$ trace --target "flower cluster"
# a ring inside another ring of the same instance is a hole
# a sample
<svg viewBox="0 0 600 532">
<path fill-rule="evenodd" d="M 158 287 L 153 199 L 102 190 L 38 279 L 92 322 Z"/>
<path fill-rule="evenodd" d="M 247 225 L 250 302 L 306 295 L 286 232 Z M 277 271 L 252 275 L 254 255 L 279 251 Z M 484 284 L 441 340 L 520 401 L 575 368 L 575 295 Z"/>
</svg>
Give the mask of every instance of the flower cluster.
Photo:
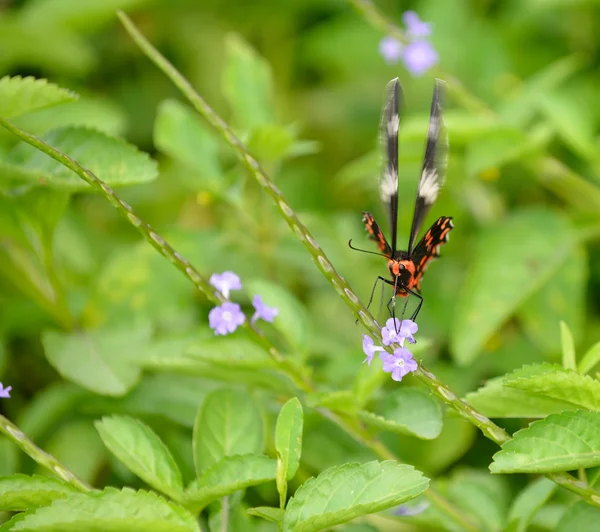
<svg viewBox="0 0 600 532">
<path fill-rule="evenodd" d="M 241 309 L 239 304 L 227 301 L 222 304 L 212 309 L 209 313 L 209 325 L 214 331 L 216 335 L 224 335 L 232 333 L 241 325 L 245 322 L 246 318 Z M 230 290 L 238 290 L 242 288 L 241 280 L 235 273 L 228 271 L 219 274 L 213 274 L 209 280 L 210 284 L 220 291 L 225 298 L 229 298 Z M 255 295 L 253 299 L 253 304 L 255 311 L 250 321 L 254 325 L 259 318 L 270 323 L 278 314 L 278 309 L 266 306 L 259 295 Z"/>
<path fill-rule="evenodd" d="M 420 20 L 419 16 L 413 11 L 408 11 L 403 14 L 403 21 L 406 27 L 406 34 L 409 40 L 408 44 L 404 45 L 399 41 L 393 37 L 387 36 L 382 39 L 379 46 L 379 50 L 385 61 L 391 64 L 395 64 L 401 59 L 404 63 L 405 67 L 415 76 L 420 76 L 438 63 L 439 57 L 434 47 L 427 39 L 431 34 L 431 23 L 427 23 Z"/>
<path fill-rule="evenodd" d="M 417 370 L 418 366 L 410 350 L 404 347 L 405 340 L 411 343 L 415 343 L 414 335 L 418 330 L 417 324 L 410 320 L 404 320 L 401 322 L 396 318 L 391 318 L 386 321 L 386 326 L 382 328 L 381 332 L 383 345 L 388 346 L 395 344 L 399 345 L 392 354 L 387 353 L 382 346 L 376 346 L 372 338 L 367 335 L 363 335 L 363 351 L 366 356 L 365 362 L 370 366 L 376 352 L 380 352 L 379 356 L 383 363 L 383 371 L 391 374 L 393 380 L 397 381 L 401 381 L 403 377 L 409 373 Z"/>
<path fill-rule="evenodd" d="M 12 386 L 8 386 L 4 388 L 1 382 L 0 383 L 0 398 L 10 398 L 10 391 L 12 390 Z"/>
</svg>

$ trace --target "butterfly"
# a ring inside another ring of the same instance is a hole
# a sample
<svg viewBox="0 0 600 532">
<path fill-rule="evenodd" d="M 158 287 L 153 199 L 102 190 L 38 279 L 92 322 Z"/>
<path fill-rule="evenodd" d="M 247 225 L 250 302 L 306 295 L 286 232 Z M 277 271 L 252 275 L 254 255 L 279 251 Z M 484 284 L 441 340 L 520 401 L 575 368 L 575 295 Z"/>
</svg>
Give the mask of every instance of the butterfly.
<svg viewBox="0 0 600 532">
<path fill-rule="evenodd" d="M 401 96 L 401 88 L 399 80 L 395 77 L 388 85 L 388 96 L 382 112 L 381 133 L 381 142 L 385 156 L 385 164 L 380 178 L 379 187 L 381 198 L 388 211 L 391 227 L 391 245 L 388 241 L 371 213 L 363 211 L 363 222 L 370 239 L 376 242 L 380 252 L 375 254 L 386 257 L 391 280 L 379 276 L 375 282 L 367 308 L 370 306 L 378 282 L 382 281 L 387 284 L 393 286 L 393 295 L 387 305 L 391 315 L 395 316 L 395 300 L 397 296 L 407 298 L 404 305 L 403 316 L 410 294 L 420 299 L 410 319 L 414 321 L 417 317 L 423 303 L 423 298 L 420 293 L 422 277 L 430 261 L 439 256 L 439 247 L 448 241 L 449 233 L 453 229 L 452 217 L 444 216 L 437 219 L 421 239 L 415 244 L 424 219 L 436 200 L 444 181 L 447 163 L 448 143 L 442 117 L 442 97 L 444 82 L 436 79 L 432 101 L 423 166 L 417 190 L 417 196 L 407 250 L 398 250 L 397 244 L 398 192 L 398 137 L 400 124 L 399 111 Z M 364 251 L 353 247 L 350 240 L 349 244 L 352 249 Z"/>
</svg>

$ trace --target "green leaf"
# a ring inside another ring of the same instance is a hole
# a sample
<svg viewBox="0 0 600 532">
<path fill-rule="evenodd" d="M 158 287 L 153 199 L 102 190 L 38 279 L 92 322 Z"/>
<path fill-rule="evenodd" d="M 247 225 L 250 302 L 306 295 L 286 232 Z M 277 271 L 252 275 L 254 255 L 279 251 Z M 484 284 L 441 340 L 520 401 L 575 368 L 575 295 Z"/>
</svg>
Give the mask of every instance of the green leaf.
<svg viewBox="0 0 600 532">
<path fill-rule="evenodd" d="M 537 104 L 549 120 L 554 124 L 557 133 L 568 146 L 585 159 L 592 159 L 596 157 L 597 150 L 594 139 L 595 127 L 593 117 L 589 112 L 588 105 L 577 95 L 565 93 L 552 92 L 539 95 Z"/>
<path fill-rule="evenodd" d="M 600 509 L 582 502 L 578 502 L 566 511 L 563 515 L 555 529 L 555 532 L 597 532 L 600 519 Z"/>
<path fill-rule="evenodd" d="M 204 120 L 197 113 L 187 106 L 175 100 L 165 100 L 159 105 L 156 120 L 154 126 L 154 141 L 157 148 L 174 159 L 181 162 L 191 169 L 196 170 L 200 177 L 197 181 L 198 188 L 206 188 L 207 183 L 214 183 L 222 178 L 222 171 L 219 160 L 218 151 L 218 143 L 211 130 Z"/>
<path fill-rule="evenodd" d="M 265 456 L 250 454 L 227 456 L 223 458 L 204 471 L 202 475 L 187 489 L 184 495 L 184 505 L 198 512 L 213 501 L 242 489 L 274 480 L 276 475 L 276 461 Z"/>
<path fill-rule="evenodd" d="M 565 369 L 558 365 L 544 364 L 535 364 L 524 366 L 505 376 L 503 381 L 504 385 L 517 388 L 531 394 L 536 394 L 571 403 L 572 407 L 581 407 L 592 410 L 600 410 L 600 382 L 588 376 L 582 375 L 572 370 Z"/>
<path fill-rule="evenodd" d="M 274 318 L 273 325 L 285 338 L 291 347 L 301 350 L 306 350 L 308 346 L 309 337 L 308 333 L 309 329 L 309 318 L 306 309 L 297 298 L 279 284 L 263 280 L 256 279 L 245 282 L 246 290 L 250 297 L 259 294 L 266 305 L 278 308 L 279 314 Z"/>
<path fill-rule="evenodd" d="M 388 430 L 396 433 L 413 435 L 421 439 L 436 439 L 442 431 L 442 413 L 440 405 L 430 393 L 414 387 L 404 387 L 397 389 L 394 393 L 387 396 L 383 402 L 384 406 L 381 415 L 362 410 L 358 414 L 365 423 L 384 430 Z"/>
<path fill-rule="evenodd" d="M 504 530 L 510 494 L 505 478 L 492 476 L 486 472 L 478 470 L 458 470 L 452 474 L 450 483 L 448 487 L 448 494 L 451 500 L 468 515 L 481 524 L 481 530 L 492 531 Z"/>
<path fill-rule="evenodd" d="M 572 403 L 548 397 L 531 394 L 526 391 L 509 387 L 503 384 L 504 377 L 502 376 L 490 380 L 482 387 L 476 391 L 466 395 L 465 400 L 481 413 L 490 418 L 541 418 L 553 413 L 556 413 L 573 408 Z"/>
<path fill-rule="evenodd" d="M 262 164 L 266 164 L 280 160 L 284 158 L 292 147 L 294 140 L 294 133 L 288 128 L 274 124 L 264 124 L 254 128 L 248 143 L 248 149 Z"/>
<path fill-rule="evenodd" d="M 146 532 L 150 529 L 154 532 L 201 532 L 193 515 L 186 510 L 169 502 L 152 492 L 137 491 L 127 488 L 120 490 L 113 488 L 107 488 L 103 491 L 72 495 L 66 499 L 58 500 L 50 505 L 37 509 L 34 513 L 22 514 L 24 516 L 12 530 L 18 530 L 26 532 L 63 532 L 67 530 L 73 530 L 89 532 Z"/>
<path fill-rule="evenodd" d="M 458 298 L 454 325 L 451 338 L 451 347 L 454 357 L 459 364 L 465 365 L 473 361 L 480 352 L 483 345 L 490 337 L 517 308 L 543 286 L 571 255 L 575 239 L 570 225 L 567 220 L 550 211 L 538 210 L 529 210 L 516 213 L 493 228 L 482 231 L 471 269 Z"/>
<path fill-rule="evenodd" d="M 283 521 L 285 510 L 280 508 L 268 507 L 254 507 L 247 510 L 248 514 L 253 516 L 260 517 L 266 520 L 277 523 L 281 523 Z"/>
<path fill-rule="evenodd" d="M 252 49 L 238 34 L 227 34 L 225 41 L 225 65 L 223 77 L 223 92 L 227 99 L 235 117 L 235 122 L 245 129 L 252 129 L 263 124 L 275 122 L 272 112 L 272 76 L 269 64 Z"/>
<path fill-rule="evenodd" d="M 587 283 L 589 275 L 587 254 L 582 246 L 578 246 L 571 255 L 568 268 L 562 268 L 557 271 L 543 289 L 534 294 L 518 311 L 519 319 L 529 338 L 543 351 L 553 355 L 557 353 L 560 342 L 560 329 L 558 325 L 561 320 L 566 322 L 576 339 L 581 337 L 586 314 Z"/>
<path fill-rule="evenodd" d="M 225 457 L 235 455 L 262 452 L 264 444 L 263 421 L 259 410 L 252 397 L 243 391 L 230 389 L 221 389 L 210 393 L 206 398 L 198 411 L 194 427 L 193 437 L 194 459 L 197 475 L 201 475 L 203 471 Z"/>
<path fill-rule="evenodd" d="M 195 342 L 191 344 L 186 348 L 185 353 L 191 357 L 216 365 L 228 367 L 234 366 L 237 368 L 260 369 L 277 367 L 273 360 L 266 352 L 266 351 L 255 343 L 248 340 L 236 338 L 219 338 Z"/>
<path fill-rule="evenodd" d="M 390 508 L 413 498 L 424 492 L 429 484 L 429 480 L 411 466 L 390 461 L 381 462 L 374 461 L 363 464 L 346 464 L 328 469 L 315 478 L 311 478 L 302 485 L 288 503 L 283 524 L 283 532 L 313 532 L 346 522 L 358 517 Z"/>
<path fill-rule="evenodd" d="M 276 478 L 277 488 L 280 495 L 280 503 L 282 508 L 284 508 L 287 494 L 287 481 L 292 479 L 296 473 L 299 467 L 302 448 L 303 412 L 302 406 L 300 402 L 297 398 L 292 398 L 283 405 L 277 419 L 275 434 L 275 446 L 277 453 L 277 473 Z"/>
<path fill-rule="evenodd" d="M 542 477 L 532 482 L 520 492 L 513 502 L 508 517 L 508 525 L 504 532 L 526 532 L 528 526 L 533 516 L 549 499 L 555 492 L 558 486 L 550 480 Z"/>
<path fill-rule="evenodd" d="M 516 432 L 511 440 L 502 445 L 502 450 L 495 454 L 489 470 L 493 473 L 544 473 L 566 471 L 575 469 L 592 467 L 600 465 L 600 412 L 575 411 L 551 415 L 544 419 L 531 423 L 528 428 Z"/>
<path fill-rule="evenodd" d="M 69 90 L 63 89 L 54 84 L 50 83 L 44 79 L 35 79 L 32 77 L 21 78 L 20 76 L 12 77 L 5 76 L 0 79 L 0 116 L 7 118 L 11 118 L 37 110 L 67 102 L 76 100 L 79 96 Z"/>
<path fill-rule="evenodd" d="M 183 483 L 181 473 L 170 451 L 152 429 L 137 419 L 124 416 L 105 417 L 100 421 L 96 421 L 95 425 L 105 445 L 125 466 L 151 486 L 177 500 L 183 490 Z"/>
<path fill-rule="evenodd" d="M 578 372 L 584 374 L 590 372 L 600 361 L 600 341 L 592 346 L 588 350 L 580 362 L 578 368 Z"/>
<path fill-rule="evenodd" d="M 36 508 L 49 505 L 55 500 L 64 498 L 78 491 L 70 485 L 58 479 L 36 475 L 31 476 L 20 474 L 17 474 L 0 478 L 0 510 L 9 511 L 24 511 L 32 508 Z"/>
<path fill-rule="evenodd" d="M 48 361 L 64 378 L 98 394 L 117 396 L 123 395 L 137 383 L 141 372 L 136 362 L 149 342 L 152 331 L 146 323 L 124 329 L 110 329 L 67 333 L 47 331 L 42 334 L 42 341 Z"/>
<path fill-rule="evenodd" d="M 157 163 L 146 154 L 140 151 L 134 146 L 122 140 L 91 129 L 76 127 L 68 127 L 53 130 L 42 135 L 39 138 L 74 159 L 94 173 L 109 186 L 122 186 L 150 182 L 158 176 Z M 90 190 L 90 186 L 73 172 L 55 160 L 25 142 L 21 142 L 9 154 L 6 162 L 21 171 L 33 173 L 38 180 L 43 179 L 47 184 L 71 190 Z"/>
<path fill-rule="evenodd" d="M 560 325 L 561 348 L 562 352 L 562 366 L 566 369 L 576 370 L 576 361 L 575 346 L 573 336 L 569 328 L 565 322 L 561 320 Z"/>
</svg>

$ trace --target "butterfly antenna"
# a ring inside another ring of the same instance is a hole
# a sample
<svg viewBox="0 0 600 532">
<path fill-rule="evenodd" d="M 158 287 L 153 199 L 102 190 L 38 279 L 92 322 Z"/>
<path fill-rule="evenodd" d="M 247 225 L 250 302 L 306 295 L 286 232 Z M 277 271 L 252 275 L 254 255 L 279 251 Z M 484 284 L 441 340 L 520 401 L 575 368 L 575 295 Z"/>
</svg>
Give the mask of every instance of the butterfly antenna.
<svg viewBox="0 0 600 532">
<path fill-rule="evenodd" d="M 349 247 L 353 250 L 358 251 L 365 253 L 371 254 L 383 257 L 388 258 L 386 255 L 374 252 L 367 250 L 365 250 L 358 248 L 355 247 L 351 244 L 352 240 L 351 238 L 348 243 Z"/>
</svg>

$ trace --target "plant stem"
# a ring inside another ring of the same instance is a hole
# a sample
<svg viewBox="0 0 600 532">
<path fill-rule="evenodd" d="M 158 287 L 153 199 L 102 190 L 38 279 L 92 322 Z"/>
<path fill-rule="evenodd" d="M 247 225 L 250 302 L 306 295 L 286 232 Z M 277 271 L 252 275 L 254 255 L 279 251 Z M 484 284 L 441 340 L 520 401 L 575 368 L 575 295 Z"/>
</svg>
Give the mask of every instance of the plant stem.
<svg viewBox="0 0 600 532">
<path fill-rule="evenodd" d="M 76 489 L 80 491 L 86 492 L 92 489 L 85 483 L 79 479 L 55 458 L 38 447 L 14 424 L 2 415 L 0 415 L 0 431 L 9 439 L 19 447 L 38 464 L 48 469 L 62 480 Z"/>
</svg>

